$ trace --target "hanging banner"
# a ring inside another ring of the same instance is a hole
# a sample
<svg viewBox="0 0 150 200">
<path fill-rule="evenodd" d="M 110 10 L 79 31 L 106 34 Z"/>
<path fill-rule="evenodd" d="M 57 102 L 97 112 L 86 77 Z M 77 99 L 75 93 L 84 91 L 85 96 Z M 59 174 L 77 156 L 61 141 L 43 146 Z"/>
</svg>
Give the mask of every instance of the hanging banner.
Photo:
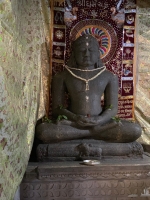
<svg viewBox="0 0 150 200">
<path fill-rule="evenodd" d="M 126 101 L 123 99 L 127 99 L 133 98 L 134 86 L 133 80 L 134 74 L 133 74 L 134 44 L 134 38 L 135 16 L 136 15 L 135 2 L 132 2 L 132 6 L 128 1 L 119 1 L 119 3 L 114 0 L 110 1 L 108 0 L 99 2 L 98 0 L 84 0 L 70 1 L 66 0 L 65 2 L 61 2 L 55 1 L 53 11 L 54 9 L 54 15 L 53 20 L 54 24 L 53 31 L 53 43 L 52 66 L 52 73 L 53 75 L 63 70 L 63 63 L 66 63 L 70 56 L 71 52 L 70 46 L 72 41 L 73 41 L 81 35 L 85 34 L 89 34 L 94 36 L 98 40 L 99 44 L 100 58 L 107 68 L 109 70 L 118 76 L 119 82 L 119 86 L 118 95 L 119 101 Z M 119 114 L 122 112 L 119 107 L 118 116 L 121 118 L 134 119 L 133 110 L 133 102 L 131 108 L 127 108 L 131 111 L 131 114 L 123 115 Z M 62 20 L 63 16 L 64 17 L 65 24 Z M 127 109 L 124 109 L 125 114 Z"/>
</svg>

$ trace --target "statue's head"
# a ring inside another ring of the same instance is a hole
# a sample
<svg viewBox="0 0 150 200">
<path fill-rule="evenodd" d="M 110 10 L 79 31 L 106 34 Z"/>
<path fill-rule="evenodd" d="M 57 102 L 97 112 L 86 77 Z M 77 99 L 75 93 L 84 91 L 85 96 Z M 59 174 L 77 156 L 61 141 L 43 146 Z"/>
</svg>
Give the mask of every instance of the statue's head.
<svg viewBox="0 0 150 200">
<path fill-rule="evenodd" d="M 90 35 L 84 34 L 86 35 L 81 36 L 74 41 L 72 43 L 72 53 L 69 60 L 67 64 L 69 67 L 78 68 L 82 68 L 95 67 L 93 68 L 101 67 L 102 65 L 102 63 L 100 59 L 99 44 L 95 38 L 91 35 Z"/>
</svg>

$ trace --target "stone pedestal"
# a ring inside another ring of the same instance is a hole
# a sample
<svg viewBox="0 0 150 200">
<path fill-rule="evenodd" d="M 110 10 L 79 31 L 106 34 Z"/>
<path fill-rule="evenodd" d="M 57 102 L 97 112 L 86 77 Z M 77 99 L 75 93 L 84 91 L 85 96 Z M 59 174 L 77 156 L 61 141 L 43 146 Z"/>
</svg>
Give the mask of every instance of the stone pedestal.
<svg viewBox="0 0 150 200">
<path fill-rule="evenodd" d="M 136 142 L 126 143 L 112 143 L 98 140 L 90 139 L 81 139 L 83 140 L 79 140 L 65 141 L 61 142 L 52 144 L 39 144 L 37 148 L 37 157 L 38 161 L 44 162 L 61 161 L 74 161 L 88 159 L 98 159 L 98 160 L 110 158 L 113 159 L 118 159 L 125 158 L 123 159 L 132 158 L 142 158 L 143 154 L 143 148 L 141 144 L 135 141 Z"/>
<path fill-rule="evenodd" d="M 114 200 L 141 199 L 150 199 L 150 157 L 145 155 L 143 159 L 124 159 L 116 160 L 108 159 L 106 160 L 102 159 L 100 164 L 95 166 L 88 166 L 81 164 L 77 161 L 67 162 L 60 162 L 38 163 L 29 163 L 27 170 L 21 185 L 21 200 Z"/>
</svg>

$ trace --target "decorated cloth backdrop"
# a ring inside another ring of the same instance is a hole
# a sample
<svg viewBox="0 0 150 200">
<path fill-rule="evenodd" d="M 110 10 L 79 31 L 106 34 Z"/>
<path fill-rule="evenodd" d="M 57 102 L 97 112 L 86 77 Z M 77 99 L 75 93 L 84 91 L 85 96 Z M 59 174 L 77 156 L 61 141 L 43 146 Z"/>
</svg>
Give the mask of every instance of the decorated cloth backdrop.
<svg viewBox="0 0 150 200">
<path fill-rule="evenodd" d="M 135 28 L 136 8 L 136 4 L 135 0 L 132 1 L 132 6 L 129 7 L 128 1 L 123 1 L 120 8 L 121 9 L 125 8 L 125 20 L 124 27 L 120 28 L 111 18 L 111 9 L 116 8 L 118 1 L 114 0 L 108 0 L 102 1 L 94 0 L 78 0 L 76 1 L 72 0 L 71 3 L 73 8 L 77 8 L 78 10 L 75 14 L 77 17 L 77 19 L 73 21 L 71 25 L 67 27 L 64 23 L 63 18 L 65 10 L 65 6 L 67 6 L 67 1 L 61 1 L 57 0 L 51 3 L 51 8 L 53 11 L 52 23 L 53 25 L 52 46 L 51 48 L 53 53 L 51 58 L 52 72 L 53 75 L 63 70 L 63 65 L 68 59 L 70 55 L 70 43 L 78 37 L 84 34 L 89 34 L 94 36 L 98 40 L 100 48 L 99 49 L 101 56 L 102 61 L 108 69 L 118 76 L 119 80 L 119 87 L 118 96 L 119 100 L 118 113 L 118 117 L 133 120 L 134 118 L 134 113 L 133 109 L 134 103 L 134 88 L 135 84 L 134 79 L 135 75 L 134 56 L 134 34 Z"/>
<path fill-rule="evenodd" d="M 46 55 L 48 51 L 45 48 L 47 41 L 47 33 L 50 34 L 48 28 L 50 20 L 48 17 L 50 17 L 48 1 L 33 0 L 4 0 L 0 2 L 0 16 L 1 20 L 0 31 L 0 200 L 13 200 L 17 188 L 21 181 L 28 163 L 34 137 L 34 130 L 37 119 L 41 117 L 45 114 L 44 105 L 40 107 L 40 112 L 38 112 L 41 99 L 41 105 L 42 105 L 42 94 L 45 90 L 41 90 L 41 77 L 43 76 L 41 68 L 46 69 L 46 61 L 49 65 Z M 49 84 L 45 80 L 47 79 L 43 77 L 43 85 Z M 48 69 L 44 70 L 46 74 L 45 77 L 49 75 Z"/>
</svg>

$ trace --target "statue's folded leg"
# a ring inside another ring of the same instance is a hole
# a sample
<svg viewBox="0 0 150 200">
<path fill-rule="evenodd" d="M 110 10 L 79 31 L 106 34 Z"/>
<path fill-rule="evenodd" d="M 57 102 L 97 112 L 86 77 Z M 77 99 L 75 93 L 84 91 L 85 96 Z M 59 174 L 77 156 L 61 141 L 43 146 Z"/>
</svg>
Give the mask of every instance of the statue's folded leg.
<svg viewBox="0 0 150 200">
<path fill-rule="evenodd" d="M 66 124 L 62 123 L 57 124 L 49 123 L 43 123 L 37 126 L 36 130 L 36 134 L 37 138 L 41 140 L 45 143 L 50 143 L 68 140 L 73 140 L 86 138 L 90 138 L 107 141 L 119 143 L 133 142 L 141 136 L 141 127 L 137 123 L 133 123 L 123 120 L 118 123 L 111 120 L 110 122 L 104 125 L 99 125 L 92 127 L 84 127 L 86 128 L 80 127 L 75 127 L 72 123 L 72 126 L 68 124 L 66 120 Z"/>
<path fill-rule="evenodd" d="M 113 142 L 120 143 L 132 142 L 139 138 L 140 137 L 142 132 L 141 128 L 139 124 L 130 122 L 125 120 L 121 120 L 120 122 L 113 122 L 113 121 L 109 123 L 104 125 L 104 129 L 103 126 L 95 126 L 93 129 L 94 139 L 96 139 Z M 115 126 L 113 126 L 114 123 L 117 125 Z M 107 129 L 105 128 L 106 126 L 107 128 Z"/>
<path fill-rule="evenodd" d="M 36 134 L 37 138 L 44 142 L 45 143 L 50 143 L 68 140 L 72 140 L 85 138 L 89 136 L 90 136 L 90 134 L 89 130 L 83 129 L 79 129 L 69 125 L 60 124 L 46 123 L 42 123 L 36 127 Z"/>
</svg>

